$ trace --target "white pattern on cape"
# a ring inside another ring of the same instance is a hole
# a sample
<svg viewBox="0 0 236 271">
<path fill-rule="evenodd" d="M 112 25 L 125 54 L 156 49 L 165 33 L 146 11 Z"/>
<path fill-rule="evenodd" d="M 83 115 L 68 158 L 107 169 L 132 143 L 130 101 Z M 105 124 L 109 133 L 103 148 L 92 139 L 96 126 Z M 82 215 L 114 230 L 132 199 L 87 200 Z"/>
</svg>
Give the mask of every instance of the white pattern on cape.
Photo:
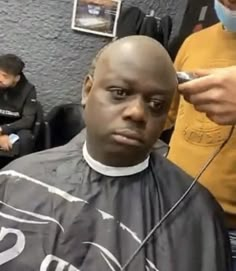
<svg viewBox="0 0 236 271">
<path fill-rule="evenodd" d="M 47 189 L 49 193 L 55 194 L 70 202 L 80 202 L 84 204 L 88 204 L 90 203 L 80 198 L 74 196 L 60 189 L 42 182 L 36 179 L 35 179 L 13 170 L 9 170 L 0 172 L 0 176 L 4 175 L 18 178 L 17 181 L 20 181 L 21 178 L 27 181 L 41 186 Z M 84 242 L 84 244 L 89 244 L 94 246 L 98 248 L 102 257 L 110 269 L 112 271 L 117 270 L 113 267 L 115 263 L 115 266 L 122 270 L 122 266 L 121 265 L 112 253 L 110 253 L 107 249 L 100 245 L 95 243 L 89 242 Z M 0 204 L 2 204 L 9 208 L 13 209 L 18 212 L 30 215 L 39 219 L 43 220 L 42 224 L 46 223 L 49 221 L 56 223 L 64 233 L 64 228 L 58 221 L 53 218 L 39 214 L 30 212 L 23 210 L 17 208 L 9 205 L 1 201 L 0 200 Z M 121 222 L 116 220 L 117 223 L 121 229 L 125 231 L 140 245 L 142 241 L 137 235 L 137 234 L 128 227 Z M 96 209 L 98 213 L 102 216 L 103 220 L 115 220 L 114 216 L 111 215 L 101 210 Z M 146 259 L 147 265 L 145 267 L 147 271 L 159 271 L 155 265 L 148 259 Z M 18 222 L 25 223 L 31 223 L 28 221 L 23 221 L 25 220 L 20 221 L 20 219 L 12 216 L 12 219 L 18 219 Z M 38 221 L 31 221 L 36 223 L 40 224 Z M 0 216 L 2 215 L 0 212 Z"/>
</svg>

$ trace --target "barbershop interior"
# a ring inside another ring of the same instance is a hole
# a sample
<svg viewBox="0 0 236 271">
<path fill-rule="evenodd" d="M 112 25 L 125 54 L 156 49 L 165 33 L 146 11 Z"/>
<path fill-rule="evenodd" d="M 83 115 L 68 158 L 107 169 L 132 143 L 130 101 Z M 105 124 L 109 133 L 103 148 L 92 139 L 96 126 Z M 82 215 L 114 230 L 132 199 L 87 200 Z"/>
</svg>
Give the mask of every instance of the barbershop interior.
<svg viewBox="0 0 236 271">
<path fill-rule="evenodd" d="M 236 150 L 236 133 L 235 129 L 236 117 L 236 73 L 236 0 L 1 0 L 0 7 L 0 271 L 9 271 L 218 271 L 236 271 Z"/>
</svg>

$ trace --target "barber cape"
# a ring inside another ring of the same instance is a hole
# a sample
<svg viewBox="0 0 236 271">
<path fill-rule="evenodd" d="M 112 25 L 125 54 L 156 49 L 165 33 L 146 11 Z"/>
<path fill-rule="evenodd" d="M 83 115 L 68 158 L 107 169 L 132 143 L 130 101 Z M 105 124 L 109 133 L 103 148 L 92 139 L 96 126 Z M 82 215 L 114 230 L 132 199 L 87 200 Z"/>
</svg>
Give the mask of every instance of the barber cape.
<svg viewBox="0 0 236 271">
<path fill-rule="evenodd" d="M 83 132 L 65 146 L 30 155 L 14 162 L 0 173 L 0 271 L 119 271 L 151 230 L 180 198 L 192 182 L 191 178 L 178 168 L 157 153 L 152 153 L 147 168 L 140 172 L 133 175 L 121 177 L 111 177 L 100 174 L 91 168 L 84 159 L 83 153 L 84 137 Z M 201 186 L 197 184 L 188 196 L 161 226 L 134 259 L 126 270 L 131 271 L 226 271 L 230 270 L 230 260 L 228 240 L 222 221 L 222 211 L 208 192 Z"/>
</svg>

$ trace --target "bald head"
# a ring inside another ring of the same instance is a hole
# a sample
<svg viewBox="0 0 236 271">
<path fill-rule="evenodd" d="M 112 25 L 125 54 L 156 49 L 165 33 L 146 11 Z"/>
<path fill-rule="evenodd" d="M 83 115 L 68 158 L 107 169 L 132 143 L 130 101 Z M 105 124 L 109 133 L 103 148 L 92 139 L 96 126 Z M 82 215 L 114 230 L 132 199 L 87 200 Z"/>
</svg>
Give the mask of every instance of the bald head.
<svg viewBox="0 0 236 271">
<path fill-rule="evenodd" d="M 98 54 L 96 60 L 94 64 L 94 76 L 98 75 L 99 77 L 103 70 L 113 65 L 119 67 L 124 65 L 126 72 L 128 68 L 131 68 L 135 65 L 136 67 L 140 66 L 140 68 L 145 69 L 148 73 L 153 74 L 159 78 L 161 84 L 163 80 L 168 84 L 170 88 L 175 88 L 177 84 L 176 75 L 172 62 L 166 50 L 160 43 L 153 39 L 146 36 L 130 36 L 115 41 L 109 44 L 102 49 Z"/>
</svg>

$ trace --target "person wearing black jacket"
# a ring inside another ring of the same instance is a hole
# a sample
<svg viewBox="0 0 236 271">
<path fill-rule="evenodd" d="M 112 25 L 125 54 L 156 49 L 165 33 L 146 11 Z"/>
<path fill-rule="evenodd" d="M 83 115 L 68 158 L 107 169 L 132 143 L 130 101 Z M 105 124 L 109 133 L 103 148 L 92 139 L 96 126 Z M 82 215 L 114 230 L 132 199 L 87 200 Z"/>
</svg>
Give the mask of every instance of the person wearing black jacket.
<svg viewBox="0 0 236 271">
<path fill-rule="evenodd" d="M 0 55 L 0 149 L 1 147 L 0 157 L 22 156 L 31 153 L 33 149 L 32 128 L 35 120 L 36 112 L 36 92 L 35 88 L 27 79 L 23 73 L 23 71 L 25 64 L 18 56 L 12 54 Z M 17 142 L 13 144 L 12 139 L 12 135 L 17 135 L 19 138 Z"/>
</svg>

